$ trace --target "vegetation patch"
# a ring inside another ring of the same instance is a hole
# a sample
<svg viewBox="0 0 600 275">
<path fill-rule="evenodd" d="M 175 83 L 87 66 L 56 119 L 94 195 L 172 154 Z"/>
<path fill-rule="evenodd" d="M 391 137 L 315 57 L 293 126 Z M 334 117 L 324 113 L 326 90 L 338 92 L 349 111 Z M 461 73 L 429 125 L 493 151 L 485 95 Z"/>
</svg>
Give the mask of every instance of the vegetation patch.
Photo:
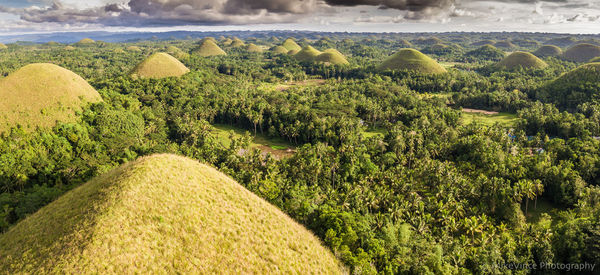
<svg viewBox="0 0 600 275">
<path fill-rule="evenodd" d="M 266 274 L 279 272 L 290 273 L 341 274 L 342 270 L 338 261 L 320 242 L 314 235 L 279 210 L 215 169 L 187 158 L 171 155 L 154 155 L 126 164 L 71 191 L 16 225 L 0 237 L 0 269 L 8 272 L 43 274 L 56 272 L 67 273 L 92 273 L 100 271 L 104 273 L 187 273 L 193 270 L 202 273 L 245 273 Z"/>
</svg>

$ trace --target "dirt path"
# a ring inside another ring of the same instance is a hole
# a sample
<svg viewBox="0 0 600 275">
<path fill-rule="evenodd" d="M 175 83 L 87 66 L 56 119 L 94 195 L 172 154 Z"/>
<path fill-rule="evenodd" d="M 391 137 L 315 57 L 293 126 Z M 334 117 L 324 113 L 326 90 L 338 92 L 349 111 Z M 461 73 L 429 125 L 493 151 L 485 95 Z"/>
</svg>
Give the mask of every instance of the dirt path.
<svg viewBox="0 0 600 275">
<path fill-rule="evenodd" d="M 462 111 L 468 113 L 476 113 L 488 115 L 494 115 L 499 114 L 499 112 L 483 110 L 474 109 L 464 108 L 463 107 Z"/>
</svg>

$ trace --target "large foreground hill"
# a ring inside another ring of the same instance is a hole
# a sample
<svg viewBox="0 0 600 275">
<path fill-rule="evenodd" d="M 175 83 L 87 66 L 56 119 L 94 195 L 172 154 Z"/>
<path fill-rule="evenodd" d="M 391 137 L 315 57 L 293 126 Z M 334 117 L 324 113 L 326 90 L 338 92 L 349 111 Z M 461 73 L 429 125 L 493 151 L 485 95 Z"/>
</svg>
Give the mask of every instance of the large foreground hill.
<svg viewBox="0 0 600 275">
<path fill-rule="evenodd" d="M 273 206 L 258 197 L 215 169 L 186 158 L 170 155 L 155 155 L 124 165 L 73 190 L 16 225 L 0 237 L 0 270 L 10 273 L 17 272 L 35 274 L 57 273 L 144 274 L 215 274 L 270 274 L 274 273 L 333 274 L 341 273 L 340 266 L 334 256 L 307 230 Z"/>
</svg>

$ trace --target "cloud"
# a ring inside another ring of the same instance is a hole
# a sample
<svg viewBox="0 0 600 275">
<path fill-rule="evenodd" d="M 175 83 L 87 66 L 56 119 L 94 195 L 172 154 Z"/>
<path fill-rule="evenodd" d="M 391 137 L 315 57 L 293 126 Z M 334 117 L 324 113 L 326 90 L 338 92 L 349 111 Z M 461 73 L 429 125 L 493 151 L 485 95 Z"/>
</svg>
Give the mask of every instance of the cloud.
<svg viewBox="0 0 600 275">
<path fill-rule="evenodd" d="M 0 6 L 0 11 L 19 15 L 21 19 L 28 22 L 41 23 L 49 22 L 71 24 L 96 24 L 118 26 L 132 26 L 194 24 L 204 25 L 219 24 L 240 24 L 281 23 L 296 22 L 304 17 L 331 12 L 332 7 L 365 5 L 397 10 L 407 11 L 406 17 L 410 19 L 417 19 L 432 18 L 440 15 L 452 7 L 454 0 L 311 0 L 131 0 L 120 3 L 109 3 L 102 6 L 89 8 L 76 8 L 69 5 L 63 5 L 60 0 L 54 0 L 50 6 L 42 8 L 36 6 L 25 8 L 9 8 Z"/>
</svg>

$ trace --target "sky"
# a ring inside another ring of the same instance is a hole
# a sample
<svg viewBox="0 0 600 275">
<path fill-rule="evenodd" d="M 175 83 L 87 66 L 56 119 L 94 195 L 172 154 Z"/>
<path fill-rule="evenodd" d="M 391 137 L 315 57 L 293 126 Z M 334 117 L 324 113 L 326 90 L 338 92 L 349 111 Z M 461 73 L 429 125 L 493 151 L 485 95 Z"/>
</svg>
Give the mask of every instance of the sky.
<svg viewBox="0 0 600 275">
<path fill-rule="evenodd" d="M 164 31 L 181 30 L 204 31 L 239 30 L 300 30 L 350 32 L 438 32 L 461 31 L 491 32 L 500 31 L 575 33 L 600 33 L 600 0 L 387 0 L 85 0 L 0 0 L 0 34 L 76 31 Z"/>
</svg>

